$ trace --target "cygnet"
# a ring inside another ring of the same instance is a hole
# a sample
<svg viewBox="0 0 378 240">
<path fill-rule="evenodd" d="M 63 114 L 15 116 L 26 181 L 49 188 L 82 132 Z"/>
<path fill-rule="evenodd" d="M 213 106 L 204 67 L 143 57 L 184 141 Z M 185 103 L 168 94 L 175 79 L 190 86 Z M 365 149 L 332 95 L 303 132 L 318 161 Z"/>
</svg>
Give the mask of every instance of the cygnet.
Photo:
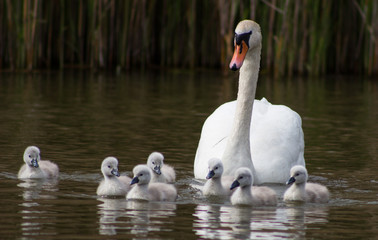
<svg viewBox="0 0 378 240">
<path fill-rule="evenodd" d="M 234 205 L 246 205 L 259 206 L 263 205 L 268 206 L 272 206 L 277 204 L 277 197 L 275 191 L 267 187 L 258 187 L 256 186 L 252 187 L 253 181 L 253 177 L 250 169 L 245 167 L 240 167 L 242 168 L 237 169 L 235 173 L 235 179 L 231 186 L 231 189 L 237 188 L 231 197 L 231 203 Z"/>
<path fill-rule="evenodd" d="M 177 192 L 175 187 L 173 185 L 164 183 L 149 183 L 151 179 L 151 170 L 145 165 L 137 165 L 133 170 L 134 176 L 131 182 L 131 185 L 136 184 L 129 192 L 126 197 L 128 200 L 133 199 L 139 200 L 154 201 L 168 201 L 172 202 L 176 200 L 177 196 Z"/>
<path fill-rule="evenodd" d="M 34 146 L 30 146 L 26 148 L 26 149 L 23 156 L 23 159 L 25 163 L 26 164 L 22 165 L 18 173 L 18 178 L 22 179 L 31 178 L 37 179 L 38 178 L 57 178 L 59 175 L 59 169 L 57 165 L 47 160 L 41 160 L 39 147 Z"/>
<path fill-rule="evenodd" d="M 118 160 L 114 157 L 108 157 L 103 160 L 101 167 L 101 171 L 104 177 L 104 178 L 100 183 L 97 189 L 97 195 L 102 196 L 125 196 L 130 189 L 131 178 L 124 176 L 120 176 L 118 169 Z"/>
<path fill-rule="evenodd" d="M 208 161 L 208 165 L 209 171 L 206 177 L 207 180 L 203 188 L 203 195 L 208 196 L 227 196 L 231 195 L 233 191 L 229 189 L 233 181 L 233 178 L 229 176 L 222 176 L 223 172 L 223 165 L 220 159 L 218 158 L 212 158 Z"/>
<path fill-rule="evenodd" d="M 324 203 L 329 201 L 329 193 L 328 189 L 324 186 L 319 184 L 307 182 L 308 178 L 308 174 L 306 168 L 300 165 L 296 165 L 291 168 L 290 173 L 290 178 L 286 184 L 291 185 L 284 194 L 284 201 L 297 201 L 319 203 Z"/>
<path fill-rule="evenodd" d="M 147 162 L 147 166 L 154 172 L 151 176 L 151 182 L 171 183 L 175 182 L 176 176 L 174 168 L 166 164 L 164 164 L 164 157 L 162 153 L 158 152 L 152 152 L 149 156 Z"/>
</svg>

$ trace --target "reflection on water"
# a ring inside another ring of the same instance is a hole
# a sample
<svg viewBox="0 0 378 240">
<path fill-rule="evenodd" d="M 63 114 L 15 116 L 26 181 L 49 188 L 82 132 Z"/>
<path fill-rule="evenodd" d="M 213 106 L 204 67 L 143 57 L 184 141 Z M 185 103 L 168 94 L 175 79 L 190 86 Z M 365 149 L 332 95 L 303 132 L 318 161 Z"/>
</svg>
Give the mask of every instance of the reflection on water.
<svg viewBox="0 0 378 240">
<path fill-rule="evenodd" d="M 195 215 L 197 218 L 193 225 L 195 231 L 201 238 L 212 239 L 253 239 L 257 238 L 268 239 L 280 239 L 284 238 L 293 239 L 299 239 L 305 236 L 306 226 L 316 223 L 319 224 L 324 224 L 328 222 L 328 208 L 323 206 L 316 206 L 308 208 L 301 206 L 295 206 L 284 208 L 260 208 L 242 207 L 211 205 L 197 205 Z"/>
<path fill-rule="evenodd" d="M 216 107 L 236 97 L 237 75 L 224 76 L 215 72 L 167 72 L 159 73 L 148 71 L 141 73 L 132 73 L 118 75 L 83 72 L 68 73 L 16 74 L 1 73 L 0 84 L 0 148 L 2 164 L 0 164 L 0 205 L 4 206 L 0 213 L 0 237 L 14 239 L 78 239 L 118 238 L 151 239 L 170 239 L 174 238 L 193 239 L 243 239 L 247 238 L 332 239 L 348 236 L 355 239 L 374 239 L 378 234 L 377 174 L 378 110 L 378 81 L 349 78 L 295 79 L 270 79 L 261 75 L 258 85 L 257 98 L 266 97 L 271 103 L 288 105 L 302 116 L 306 146 L 305 151 L 306 164 L 312 181 L 318 182 L 328 187 L 331 193 L 331 202 L 321 205 L 292 205 L 283 203 L 282 195 L 287 186 L 271 186 L 279 196 L 279 206 L 270 208 L 242 208 L 230 206 L 229 201 L 202 197 L 198 188 L 204 183 L 193 179 L 193 161 L 203 122 Z M 96 189 L 102 177 L 100 170 L 102 160 L 108 156 L 118 157 L 121 172 L 130 176 L 134 166 L 145 162 L 151 151 L 160 151 L 165 155 L 166 161 L 176 169 L 179 198 L 176 203 L 151 203 L 97 198 Z M 24 180 L 17 179 L 17 173 L 22 163 L 23 150 L 29 145 L 37 145 L 41 150 L 42 157 L 58 164 L 61 173 L 58 181 Z"/>
<path fill-rule="evenodd" d="M 154 202 L 142 201 L 128 201 L 125 199 L 98 198 L 102 203 L 98 205 L 98 214 L 100 215 L 99 228 L 99 233 L 102 235 L 116 235 L 119 231 L 129 230 L 130 233 L 138 237 L 147 237 L 150 233 L 163 231 L 167 231 L 166 225 L 173 224 L 175 223 L 169 221 L 169 217 L 175 216 L 176 207 L 175 203 Z"/>
<path fill-rule="evenodd" d="M 16 186 L 23 188 L 23 194 L 22 194 L 24 201 L 25 199 L 25 204 L 28 204 L 28 201 L 31 201 L 35 199 L 54 199 L 57 197 L 54 195 L 48 194 L 48 192 L 55 192 L 59 191 L 58 186 L 57 188 L 58 180 L 59 179 L 22 179 L 20 183 Z M 47 194 L 45 194 L 46 192 L 47 190 Z"/>
</svg>

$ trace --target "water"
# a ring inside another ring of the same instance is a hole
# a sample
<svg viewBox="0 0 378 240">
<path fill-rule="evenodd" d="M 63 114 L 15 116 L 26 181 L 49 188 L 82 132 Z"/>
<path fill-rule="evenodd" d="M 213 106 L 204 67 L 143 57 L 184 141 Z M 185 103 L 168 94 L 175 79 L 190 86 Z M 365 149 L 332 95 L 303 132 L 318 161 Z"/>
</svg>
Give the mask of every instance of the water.
<svg viewBox="0 0 378 240">
<path fill-rule="evenodd" d="M 288 105 L 302 116 L 306 144 L 305 155 L 311 180 L 326 185 L 332 194 L 329 204 L 309 204 L 291 205 L 282 202 L 282 194 L 287 187 L 279 185 L 271 185 L 281 196 L 277 207 L 262 207 L 246 208 L 234 207 L 228 202 L 205 198 L 190 186 L 202 183 L 193 179 L 193 161 L 202 125 L 207 116 L 218 106 L 235 98 L 237 89 L 237 75 L 225 76 L 216 72 L 167 72 L 163 73 L 149 72 L 117 75 L 101 73 L 72 72 L 52 73 L 16 74 L 0 73 L 0 192 L 0 238 L 21 239 L 123 239 L 127 238 L 142 239 L 243 239 L 247 238 L 294 239 L 373 239 L 378 235 L 378 181 L 377 177 L 378 107 L 378 85 L 376 81 L 354 77 L 330 77 L 318 79 L 293 79 L 275 80 L 262 76 L 258 83 L 257 98 L 266 97 L 270 102 Z M 119 171 L 130 176 L 133 166 L 144 162 L 151 151 L 159 151 L 165 154 L 166 162 L 174 166 L 177 170 L 179 199 L 176 203 L 151 203 L 129 202 L 124 199 L 101 199 L 96 196 L 96 188 L 101 179 L 100 164 L 107 155 L 119 158 Z M 52 160 L 59 165 L 61 173 L 58 181 L 22 181 L 17 179 L 17 173 L 22 163 L 23 150 L 29 145 L 37 145 L 41 150 L 42 158 Z"/>
</svg>

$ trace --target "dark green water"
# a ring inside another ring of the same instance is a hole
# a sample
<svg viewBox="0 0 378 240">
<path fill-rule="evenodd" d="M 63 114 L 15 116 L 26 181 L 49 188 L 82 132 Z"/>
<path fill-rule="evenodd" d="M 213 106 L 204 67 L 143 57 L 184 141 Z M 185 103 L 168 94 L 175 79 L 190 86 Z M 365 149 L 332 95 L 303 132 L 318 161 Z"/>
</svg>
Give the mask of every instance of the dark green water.
<svg viewBox="0 0 378 240">
<path fill-rule="evenodd" d="M 0 73 L 0 206 L 0 238 L 19 239 L 183 239 L 243 239 L 247 238 L 292 239 L 372 239 L 378 237 L 378 85 L 377 81 L 359 79 L 355 77 L 331 77 L 319 79 L 296 79 L 274 80 L 262 76 L 258 83 L 257 98 L 265 97 L 274 104 L 286 104 L 302 116 L 306 147 L 305 156 L 311 180 L 326 185 L 332 194 L 331 201 L 327 204 L 286 205 L 280 197 L 278 207 L 260 208 L 238 208 L 226 203 L 203 198 L 191 185 L 198 183 L 193 178 L 193 161 L 202 125 L 207 116 L 221 104 L 236 97 L 237 75 L 224 76 L 216 72 L 191 73 L 183 72 L 155 73 L 151 72 L 117 75 L 115 74 L 65 73 L 20 74 Z M 119 170 L 129 175 L 136 164 L 144 163 L 151 151 L 161 151 L 165 156 L 165 161 L 175 167 L 178 179 L 176 184 L 179 194 L 178 202 L 169 204 L 128 202 L 124 199 L 98 199 L 95 192 L 101 178 L 100 167 L 102 160 L 109 155 L 119 158 Z M 22 181 L 17 179 L 17 173 L 22 163 L 23 152 L 28 145 L 37 145 L 41 150 L 41 157 L 58 163 L 61 172 L 58 182 Z M 286 186 L 271 186 L 282 196 Z"/>
</svg>

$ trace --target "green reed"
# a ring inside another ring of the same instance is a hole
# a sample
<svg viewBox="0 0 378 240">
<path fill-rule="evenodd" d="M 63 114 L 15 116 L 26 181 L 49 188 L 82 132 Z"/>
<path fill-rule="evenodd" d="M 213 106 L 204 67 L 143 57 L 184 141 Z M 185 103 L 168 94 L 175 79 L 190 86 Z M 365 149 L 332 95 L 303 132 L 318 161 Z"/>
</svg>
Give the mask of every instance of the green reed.
<svg viewBox="0 0 378 240">
<path fill-rule="evenodd" d="M 262 69 L 276 76 L 306 74 L 311 75 L 349 73 L 357 73 L 371 75 L 378 73 L 378 37 L 378 2 L 371 0 L 254 0 L 211 0 L 207 1 L 195 0 L 188 1 L 166 0 L 36 0 L 6 0 L 0 2 L 0 70 L 26 70 L 75 67 L 98 69 L 124 69 L 154 67 L 193 68 L 226 68 L 232 55 L 233 47 L 233 32 L 236 25 L 241 19 L 252 18 L 261 25 L 263 36 Z"/>
</svg>

